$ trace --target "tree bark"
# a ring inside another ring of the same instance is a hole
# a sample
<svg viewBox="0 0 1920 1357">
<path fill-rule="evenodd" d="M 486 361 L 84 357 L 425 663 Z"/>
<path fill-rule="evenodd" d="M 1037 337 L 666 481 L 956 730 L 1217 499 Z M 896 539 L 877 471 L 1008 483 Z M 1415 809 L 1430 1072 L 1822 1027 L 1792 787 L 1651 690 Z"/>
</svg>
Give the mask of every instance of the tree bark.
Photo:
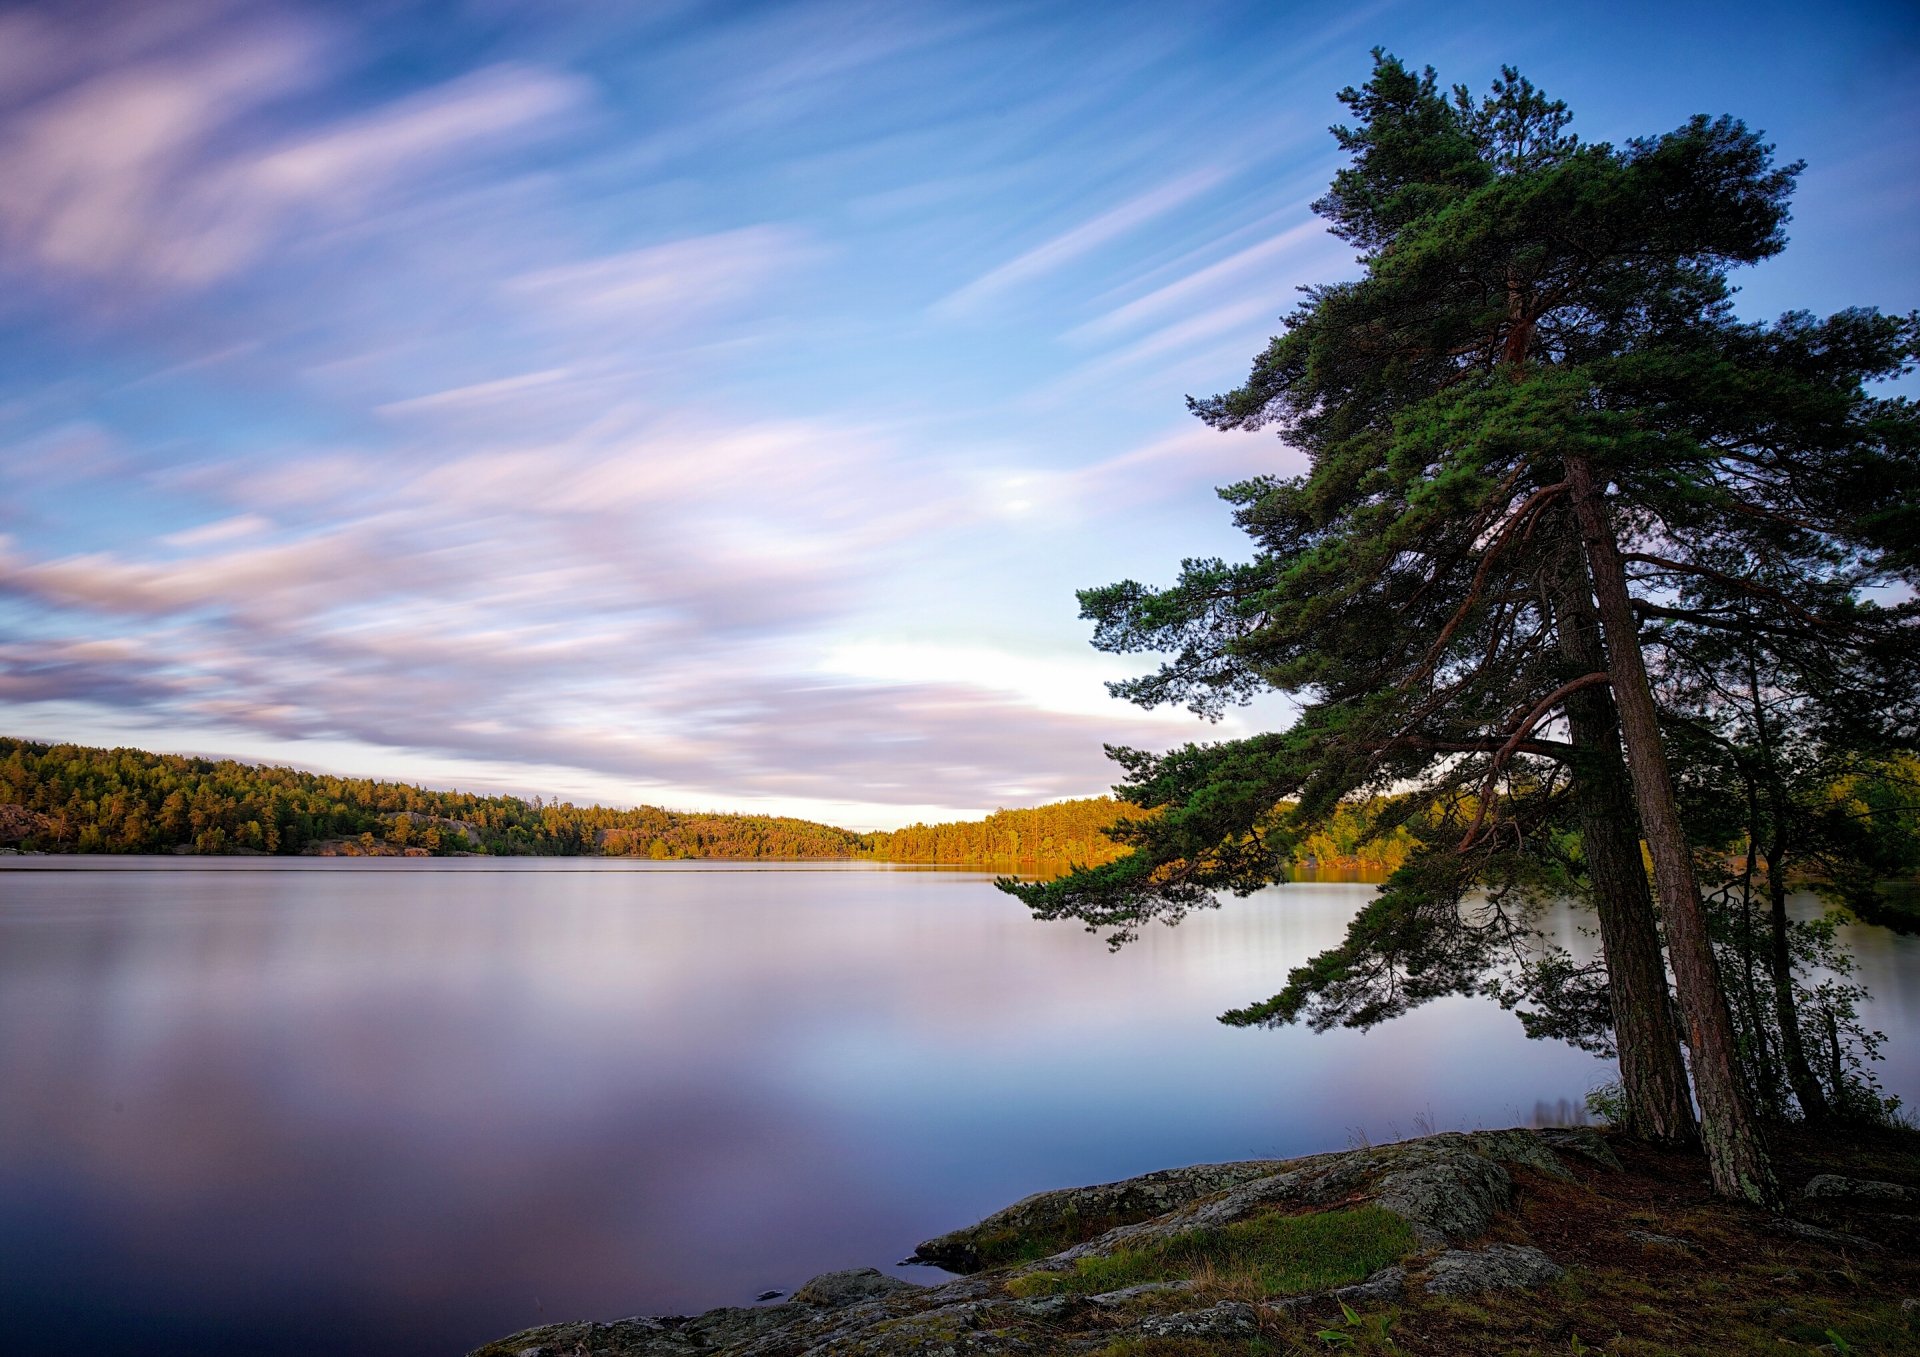
<svg viewBox="0 0 1920 1357">
<path fill-rule="evenodd" d="M 1770 845 L 1767 863 L 1767 881 L 1769 893 L 1770 952 L 1769 960 L 1776 1019 L 1781 1032 L 1784 1059 L 1790 1085 L 1807 1121 L 1824 1121 L 1831 1113 L 1824 1093 L 1806 1055 L 1793 984 L 1786 903 L 1785 850 L 1777 831 Z"/>
<path fill-rule="evenodd" d="M 1608 510 L 1585 457 L 1574 455 L 1565 459 L 1567 478 L 1588 562 L 1629 769 L 1664 920 L 1679 1001 L 1686 1023 L 1695 1089 L 1700 1104 L 1702 1137 L 1715 1191 L 1765 1207 L 1778 1207 L 1781 1193 L 1742 1081 L 1731 1019 L 1711 949 L 1707 923 L 1677 805 L 1617 541 Z"/>
<path fill-rule="evenodd" d="M 1789 810 L 1780 784 L 1779 769 L 1761 690 L 1757 660 L 1750 648 L 1747 654 L 1749 695 L 1768 796 L 1770 831 L 1766 855 L 1770 937 L 1769 966 L 1776 1020 L 1781 1033 L 1782 1053 L 1790 1085 L 1807 1121 L 1823 1121 L 1829 1114 L 1828 1102 L 1806 1056 L 1793 985 L 1786 902 L 1786 817 Z"/>
<path fill-rule="evenodd" d="M 1573 794 L 1601 934 L 1623 1091 L 1624 1132 L 1639 1139 L 1674 1145 L 1694 1145 L 1698 1133 L 1676 1019 L 1671 1005 L 1659 931 L 1642 855 L 1632 787 L 1621 753 L 1617 711 L 1607 688 L 1589 687 L 1569 695 L 1565 704 L 1573 753 Z M 1559 649 L 1573 670 L 1587 674 L 1606 667 L 1586 566 L 1577 554 L 1568 552 L 1551 566 L 1550 597 Z"/>
<path fill-rule="evenodd" d="M 1759 1114 L 1771 1118 L 1781 1114 L 1777 1078 L 1773 1069 L 1766 1028 L 1760 1011 L 1759 982 L 1756 972 L 1753 894 L 1757 871 L 1757 849 L 1758 820 L 1756 800 L 1750 789 L 1748 799 L 1748 846 L 1740 887 L 1741 901 L 1740 940 L 1743 975 L 1739 993 L 1750 1034 L 1753 1075 L 1748 1084 L 1756 1096 Z M 1731 904 L 1731 887 L 1726 897 Z"/>
</svg>

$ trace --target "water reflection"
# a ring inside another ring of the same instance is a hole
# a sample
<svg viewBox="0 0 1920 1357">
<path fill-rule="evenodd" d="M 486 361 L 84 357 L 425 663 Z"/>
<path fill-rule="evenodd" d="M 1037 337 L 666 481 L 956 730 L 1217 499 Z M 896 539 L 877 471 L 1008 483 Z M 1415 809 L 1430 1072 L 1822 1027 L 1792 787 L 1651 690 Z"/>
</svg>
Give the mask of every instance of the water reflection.
<svg viewBox="0 0 1920 1357">
<path fill-rule="evenodd" d="M 547 1317 L 696 1309 L 795 1284 L 815 1271 L 900 1258 L 919 1240 L 1038 1189 L 1202 1160 L 1296 1153 L 1423 1130 L 1573 1119 L 1607 1066 L 1570 1048 L 1524 1041 L 1512 1016 L 1471 1000 L 1439 1002 L 1371 1036 L 1226 1030 L 1213 1015 L 1276 989 L 1290 966 L 1337 938 L 1367 887 L 1298 883 L 1158 931 L 1116 956 L 1072 925 L 1039 926 L 972 872 L 702 870 L 482 864 L 439 870 L 352 862 L 203 870 L 172 863 L 141 872 L 0 871 L 0 1306 L 14 1321 L 12 1352 L 446 1352 Z M 1912 1014 L 1912 939 L 1866 953 L 1883 1028 Z M 1912 1089 L 1914 1067 L 1903 1063 L 1889 1085 Z"/>
</svg>

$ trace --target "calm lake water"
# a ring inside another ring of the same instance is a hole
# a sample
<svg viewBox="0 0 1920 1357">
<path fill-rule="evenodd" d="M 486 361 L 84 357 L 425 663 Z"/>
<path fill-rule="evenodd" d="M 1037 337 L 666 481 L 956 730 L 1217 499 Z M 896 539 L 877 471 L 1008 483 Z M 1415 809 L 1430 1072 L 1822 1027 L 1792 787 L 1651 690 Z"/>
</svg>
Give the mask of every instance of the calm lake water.
<svg viewBox="0 0 1920 1357">
<path fill-rule="evenodd" d="M 1214 1015 L 1277 990 L 1288 968 L 1336 939 L 1369 886 L 1286 885 L 1150 935 L 1116 955 L 1074 925 L 1038 925 L 978 873 L 859 867 L 528 861 L 12 859 L 0 878 L 0 1351 L 21 1354 L 446 1354 L 546 1319 L 702 1310 L 839 1267 L 890 1264 L 920 1241 L 1036 1191 L 1193 1162 L 1310 1152 L 1417 1130 L 1568 1121 L 1609 1068 L 1577 1050 L 1524 1040 L 1515 1018 L 1482 1001 L 1445 1000 L 1371 1034 L 1228 1030 Z M 1858 930 L 1875 1023 L 1890 1034 L 1887 1089 L 1920 1100 L 1920 940 Z"/>
</svg>

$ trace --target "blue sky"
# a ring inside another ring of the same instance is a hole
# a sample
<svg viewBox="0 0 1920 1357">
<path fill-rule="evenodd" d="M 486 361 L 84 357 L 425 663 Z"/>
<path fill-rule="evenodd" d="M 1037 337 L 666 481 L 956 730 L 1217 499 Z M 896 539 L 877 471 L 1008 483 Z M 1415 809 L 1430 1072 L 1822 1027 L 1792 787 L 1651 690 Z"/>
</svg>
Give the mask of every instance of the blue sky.
<svg viewBox="0 0 1920 1357">
<path fill-rule="evenodd" d="M 1101 4 L 239 3 L 134 0 L 0 9 L 0 732 L 221 754 L 482 789 L 798 813 L 867 828 L 1104 790 L 1103 741 L 1158 746 L 1286 719 L 1271 703 L 1214 727 L 1113 702 L 1101 684 L 1137 666 L 1090 651 L 1072 590 L 1122 577 L 1167 579 L 1181 557 L 1239 549 L 1212 486 L 1298 460 L 1272 437 L 1213 434 L 1185 415 L 1181 397 L 1236 386 L 1298 285 L 1350 275 L 1353 260 L 1308 211 L 1335 167 L 1336 89 L 1364 79 L 1375 44 L 1479 89 L 1508 61 L 1572 106 L 1582 135 L 1606 141 L 1667 130 L 1696 112 L 1736 114 L 1806 162 L 1788 253 L 1744 278 L 1743 311 L 1920 306 L 1913 245 L 1920 204 L 1920 20 L 1910 6 Z"/>
</svg>

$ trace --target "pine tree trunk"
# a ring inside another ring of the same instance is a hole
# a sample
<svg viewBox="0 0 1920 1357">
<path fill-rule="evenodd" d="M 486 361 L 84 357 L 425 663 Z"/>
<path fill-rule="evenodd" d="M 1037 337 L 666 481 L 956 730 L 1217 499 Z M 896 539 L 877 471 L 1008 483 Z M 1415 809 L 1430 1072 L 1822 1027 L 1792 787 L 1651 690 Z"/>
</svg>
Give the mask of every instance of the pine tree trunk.
<svg viewBox="0 0 1920 1357">
<path fill-rule="evenodd" d="M 1701 1110 L 1702 1138 L 1716 1192 L 1767 1207 L 1778 1207 L 1781 1193 L 1741 1079 L 1732 1023 L 1716 968 L 1689 850 L 1681 823 L 1622 563 L 1607 509 L 1585 457 L 1569 456 L 1564 464 L 1590 569 L 1629 768 L 1663 915 L 1679 1000 L 1686 1021 L 1694 1082 Z"/>
<path fill-rule="evenodd" d="M 1738 993 L 1749 1035 L 1752 1074 L 1748 1084 L 1756 1099 L 1756 1109 L 1762 1116 L 1773 1118 L 1782 1114 L 1778 1075 L 1774 1070 L 1767 1030 L 1760 1007 L 1760 984 L 1756 968 L 1753 892 L 1757 869 L 1753 838 L 1750 832 L 1747 859 L 1741 882 L 1740 946 L 1743 971 Z"/>
<path fill-rule="evenodd" d="M 1669 991 L 1659 932 L 1641 850 L 1631 783 L 1620 753 L 1620 733 L 1614 702 L 1605 688 L 1588 687 L 1569 696 L 1566 705 L 1570 738 L 1575 750 L 1572 789 L 1601 932 L 1623 1092 L 1624 1132 L 1639 1139 L 1677 1145 L 1696 1144 L 1698 1131 Z M 1605 667 L 1597 620 L 1593 614 L 1587 569 L 1578 554 L 1569 553 L 1553 564 L 1552 607 L 1559 648 L 1575 671 L 1588 674 Z"/>
<path fill-rule="evenodd" d="M 1807 1121 L 1822 1121 L 1830 1114 L 1826 1098 L 1806 1056 L 1793 985 L 1786 905 L 1786 799 L 1780 786 L 1779 771 L 1761 689 L 1757 659 L 1750 648 L 1747 654 L 1749 694 L 1766 783 L 1771 830 L 1767 850 L 1770 937 L 1769 966 L 1775 1011 L 1789 1083 Z"/>
<path fill-rule="evenodd" d="M 1793 986 L 1786 903 L 1784 848 L 1777 834 L 1770 846 L 1767 868 L 1771 943 L 1769 960 L 1775 1010 L 1789 1082 L 1805 1118 L 1812 1123 L 1827 1119 L 1830 1112 L 1825 1095 L 1806 1055 Z"/>
</svg>

